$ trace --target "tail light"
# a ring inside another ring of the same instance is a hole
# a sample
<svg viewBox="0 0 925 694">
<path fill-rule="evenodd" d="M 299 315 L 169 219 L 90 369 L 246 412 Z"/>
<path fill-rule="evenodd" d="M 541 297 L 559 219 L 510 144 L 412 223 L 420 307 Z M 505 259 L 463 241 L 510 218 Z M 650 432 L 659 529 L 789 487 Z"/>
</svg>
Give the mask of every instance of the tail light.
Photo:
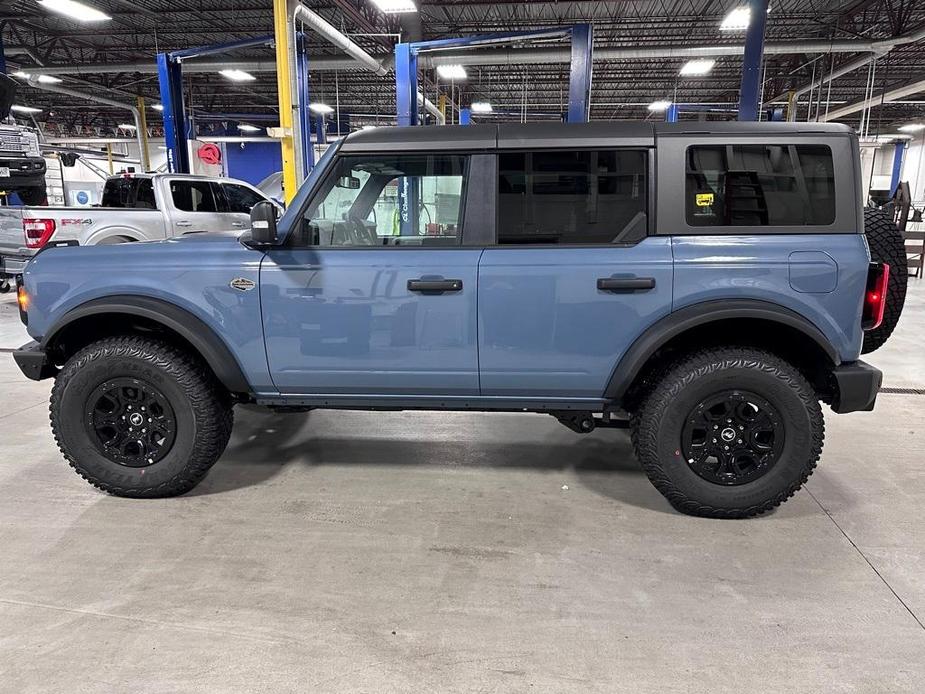
<svg viewBox="0 0 925 694">
<path fill-rule="evenodd" d="M 863 309 L 862 326 L 864 330 L 872 330 L 880 326 L 883 320 L 886 304 L 890 272 L 890 265 L 885 263 L 871 263 L 869 269 Z"/>
<path fill-rule="evenodd" d="M 51 219 L 23 219 L 22 222 L 26 246 L 33 249 L 40 248 L 44 246 L 54 234 L 56 227 L 55 220 Z"/>
</svg>

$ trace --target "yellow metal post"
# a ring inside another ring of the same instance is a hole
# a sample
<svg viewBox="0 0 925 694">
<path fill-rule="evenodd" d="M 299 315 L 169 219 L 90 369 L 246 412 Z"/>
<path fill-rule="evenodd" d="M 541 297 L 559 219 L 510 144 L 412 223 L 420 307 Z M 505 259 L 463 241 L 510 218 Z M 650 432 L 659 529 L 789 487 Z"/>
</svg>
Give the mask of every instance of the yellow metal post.
<svg viewBox="0 0 925 694">
<path fill-rule="evenodd" d="M 289 27 L 288 5 L 287 0 L 273 0 L 276 61 L 280 127 L 282 131 L 281 146 L 282 150 L 283 184 L 284 199 L 287 204 L 293 199 L 297 188 L 295 153 L 293 138 L 293 117 L 291 81 L 290 77 L 295 66 L 290 64 L 290 42 L 291 34 Z"/>
<path fill-rule="evenodd" d="M 110 175 L 114 175 L 114 169 L 112 153 L 112 145 L 107 142 L 107 154 L 108 166 Z"/>
<path fill-rule="evenodd" d="M 796 94 L 795 90 L 789 90 L 787 96 L 786 121 L 791 122 L 796 120 Z"/>
<path fill-rule="evenodd" d="M 442 114 L 444 118 L 445 124 L 450 122 L 447 118 L 447 104 L 448 100 L 446 94 L 440 93 L 438 99 L 438 108 Z"/>
<path fill-rule="evenodd" d="M 138 126 L 141 128 L 140 137 L 141 148 L 140 157 L 142 169 L 145 173 L 151 170 L 146 122 L 145 101 L 144 97 L 138 95 L 137 100 L 137 106 L 139 113 L 139 121 Z"/>
</svg>

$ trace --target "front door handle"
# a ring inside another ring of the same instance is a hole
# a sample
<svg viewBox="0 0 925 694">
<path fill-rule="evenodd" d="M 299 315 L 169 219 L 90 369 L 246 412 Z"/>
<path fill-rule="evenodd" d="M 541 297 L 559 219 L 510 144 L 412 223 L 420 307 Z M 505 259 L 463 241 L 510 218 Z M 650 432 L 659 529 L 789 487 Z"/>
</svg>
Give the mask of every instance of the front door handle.
<svg viewBox="0 0 925 694">
<path fill-rule="evenodd" d="M 407 290 L 416 292 L 429 293 L 458 292 L 462 290 L 463 286 L 462 280 L 458 279 L 409 279 L 407 283 Z"/>
<path fill-rule="evenodd" d="M 236 221 L 231 224 L 234 227 L 244 227 L 244 223 L 239 221 Z"/>
<path fill-rule="evenodd" d="M 192 226 L 192 222 L 188 221 L 177 221 L 175 226 L 182 227 L 190 227 Z"/>
<path fill-rule="evenodd" d="M 602 291 L 621 292 L 629 292 L 649 290 L 655 288 L 655 278 L 651 277 L 608 277 L 608 278 L 597 278 L 597 289 Z"/>
</svg>

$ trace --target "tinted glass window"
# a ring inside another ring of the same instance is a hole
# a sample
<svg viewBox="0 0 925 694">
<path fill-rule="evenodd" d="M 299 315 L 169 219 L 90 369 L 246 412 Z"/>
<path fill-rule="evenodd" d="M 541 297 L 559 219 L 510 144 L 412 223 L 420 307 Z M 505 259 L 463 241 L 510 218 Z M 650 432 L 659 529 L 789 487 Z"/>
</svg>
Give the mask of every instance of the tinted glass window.
<svg viewBox="0 0 925 694">
<path fill-rule="evenodd" d="M 244 213 L 250 213 L 252 207 L 265 199 L 258 193 L 244 186 L 232 184 L 223 184 L 223 188 L 229 212 Z"/>
<path fill-rule="evenodd" d="M 695 226 L 783 226 L 828 225 L 835 221 L 835 188 L 833 158 L 829 147 L 822 145 L 712 145 L 688 147 L 686 157 L 686 216 L 688 224 Z"/>
<path fill-rule="evenodd" d="M 298 245 L 340 246 L 412 246 L 457 245 L 461 238 L 462 214 L 468 158 L 464 155 L 403 155 L 388 154 L 339 158 L 321 191 L 314 198 L 304 216 L 300 238 L 294 240 Z"/>
<path fill-rule="evenodd" d="M 189 212 L 217 212 L 216 202 L 211 185 L 206 181 L 173 180 L 170 185 L 173 202 L 177 209 Z"/>
<path fill-rule="evenodd" d="M 132 207 L 133 203 L 134 192 L 140 179 L 130 178 L 111 178 L 106 181 L 101 202 L 101 207 L 127 208 Z"/>
<path fill-rule="evenodd" d="M 646 152 L 642 150 L 603 150 L 591 151 L 503 153 L 499 157 L 499 207 L 498 244 L 554 243 L 559 244 L 605 244 L 619 242 L 629 230 L 645 234 L 647 198 L 646 173 Z"/>
<path fill-rule="evenodd" d="M 136 194 L 135 206 L 139 208 L 148 209 L 156 209 L 156 205 L 152 179 L 139 179 Z"/>
</svg>

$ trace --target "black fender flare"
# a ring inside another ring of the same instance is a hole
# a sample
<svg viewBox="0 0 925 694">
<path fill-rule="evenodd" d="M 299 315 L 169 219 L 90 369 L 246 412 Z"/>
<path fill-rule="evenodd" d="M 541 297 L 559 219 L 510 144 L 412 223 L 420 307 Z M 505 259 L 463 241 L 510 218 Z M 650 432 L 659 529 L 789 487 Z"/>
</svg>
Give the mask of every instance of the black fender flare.
<svg viewBox="0 0 925 694">
<path fill-rule="evenodd" d="M 621 358 L 613 371 L 604 394 L 605 399 L 619 400 L 624 396 L 651 356 L 671 339 L 693 328 L 721 320 L 746 318 L 775 322 L 797 330 L 815 342 L 831 361 L 833 367 L 839 363 L 838 355 L 834 347 L 818 327 L 801 315 L 789 309 L 766 301 L 748 299 L 712 300 L 686 306 L 659 319 L 637 338 Z"/>
<path fill-rule="evenodd" d="M 235 356 L 214 330 L 189 311 L 164 300 L 144 296 L 126 295 L 115 295 L 88 301 L 68 311 L 50 326 L 40 343 L 44 349 L 53 344 L 55 339 L 64 328 L 78 320 L 94 315 L 113 313 L 133 315 L 158 323 L 175 332 L 189 342 L 209 366 L 220 382 L 232 393 L 253 393 Z"/>
</svg>

